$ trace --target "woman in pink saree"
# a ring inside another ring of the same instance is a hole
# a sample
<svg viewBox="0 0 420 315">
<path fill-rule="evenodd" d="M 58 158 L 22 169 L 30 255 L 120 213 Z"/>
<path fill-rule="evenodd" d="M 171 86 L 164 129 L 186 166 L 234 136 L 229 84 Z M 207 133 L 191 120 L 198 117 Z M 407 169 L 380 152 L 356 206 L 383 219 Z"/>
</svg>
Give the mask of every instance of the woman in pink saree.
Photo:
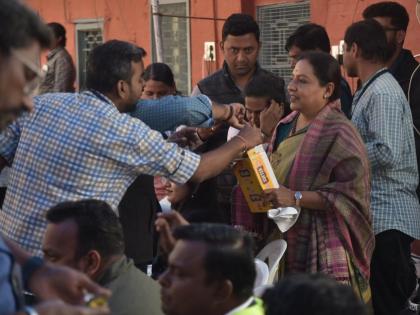
<svg viewBox="0 0 420 315">
<path fill-rule="evenodd" d="M 369 166 L 364 144 L 356 129 L 340 110 L 339 96 L 340 68 L 338 62 L 330 55 L 318 52 L 310 52 L 302 55 L 293 71 L 293 76 L 288 88 L 293 112 L 280 122 L 273 135 L 270 160 L 281 188 L 266 191 L 266 199 L 276 207 L 285 207 L 292 206 L 301 208 L 299 217 L 295 225 L 283 235 L 288 244 L 284 266 L 284 273 L 325 273 L 342 283 L 350 284 L 364 302 L 370 301 L 369 268 L 374 242 L 369 204 L 370 200 L 370 181 Z"/>
</svg>

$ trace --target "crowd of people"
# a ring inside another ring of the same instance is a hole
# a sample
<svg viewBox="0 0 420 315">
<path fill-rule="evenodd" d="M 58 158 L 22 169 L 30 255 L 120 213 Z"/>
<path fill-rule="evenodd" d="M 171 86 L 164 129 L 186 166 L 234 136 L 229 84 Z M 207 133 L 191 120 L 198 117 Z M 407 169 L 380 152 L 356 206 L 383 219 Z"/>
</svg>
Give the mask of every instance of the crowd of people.
<svg viewBox="0 0 420 315">
<path fill-rule="evenodd" d="M 75 67 L 66 48 L 66 30 L 57 22 L 46 24 L 30 9 L 17 0 L 0 0 L 0 168 L 9 167 L 0 214 L 0 315 L 110 314 L 223 315 L 301 315 L 358 314 L 393 315 L 420 311 L 418 281 L 411 255 L 411 243 L 420 239 L 420 216 L 418 164 L 420 160 L 420 69 L 411 52 L 403 48 L 409 17 L 403 5 L 388 1 L 372 4 L 363 11 L 363 20 L 350 24 L 345 32 L 342 65 L 330 54 L 331 44 L 324 26 L 311 23 L 300 26 L 289 36 L 285 48 L 291 60 L 292 75 L 290 82 L 260 67 L 257 60 L 261 46 L 259 25 L 249 14 L 232 14 L 224 23 L 220 45 L 224 58 L 223 68 L 198 82 L 190 97 L 178 93 L 171 67 L 161 62 L 144 66 L 145 50 L 135 44 L 115 39 L 96 46 L 87 58 L 86 90 L 75 92 Z M 296 222 L 284 232 L 264 213 L 252 213 L 231 168 L 249 150 L 262 143 L 280 188 L 265 190 L 260 197 L 273 208 L 294 208 L 297 212 Z M 287 242 L 287 250 L 278 268 L 275 283 L 259 295 L 256 290 L 256 253 L 272 241 L 281 239 Z M 40 53 L 49 48 L 45 67 L 39 67 Z M 357 89 L 353 93 L 345 77 L 357 79 Z"/>
</svg>

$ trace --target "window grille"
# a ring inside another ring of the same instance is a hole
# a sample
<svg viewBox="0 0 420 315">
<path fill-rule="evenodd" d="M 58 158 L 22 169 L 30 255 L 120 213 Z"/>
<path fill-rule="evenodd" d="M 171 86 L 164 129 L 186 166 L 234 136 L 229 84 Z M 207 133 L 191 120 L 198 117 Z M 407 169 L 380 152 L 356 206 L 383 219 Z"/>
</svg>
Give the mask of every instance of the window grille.
<svg viewBox="0 0 420 315">
<path fill-rule="evenodd" d="M 90 29 L 88 25 L 84 25 L 80 28 L 76 26 L 77 53 L 78 80 L 79 86 L 79 91 L 86 89 L 86 81 L 87 63 L 88 57 L 91 51 L 98 45 L 103 43 L 103 34 L 101 28 L 97 28 L 97 24 L 95 22 Z"/>
<path fill-rule="evenodd" d="M 185 95 L 188 95 L 190 90 L 189 47 L 189 19 L 183 18 L 161 16 L 160 19 L 161 30 L 163 49 L 163 62 L 169 65 L 174 73 L 174 77 L 176 82 L 177 90 L 181 92 Z M 175 3 L 166 3 L 161 0 L 159 6 L 159 12 L 163 14 L 182 16 L 187 16 L 188 14 L 187 2 L 183 1 Z M 153 35 L 152 39 L 153 55 L 153 60 L 156 61 L 156 56 L 155 49 L 153 23 L 152 24 Z"/>
<path fill-rule="evenodd" d="M 296 28 L 310 21 L 310 5 L 309 1 L 301 1 L 303 2 L 261 6 L 257 7 L 257 18 L 261 32 L 260 39 L 262 43 L 262 47 L 259 56 L 259 62 L 262 67 L 284 78 L 287 83 L 290 79 L 291 75 L 291 70 L 287 52 L 284 48 L 287 39 Z"/>
</svg>

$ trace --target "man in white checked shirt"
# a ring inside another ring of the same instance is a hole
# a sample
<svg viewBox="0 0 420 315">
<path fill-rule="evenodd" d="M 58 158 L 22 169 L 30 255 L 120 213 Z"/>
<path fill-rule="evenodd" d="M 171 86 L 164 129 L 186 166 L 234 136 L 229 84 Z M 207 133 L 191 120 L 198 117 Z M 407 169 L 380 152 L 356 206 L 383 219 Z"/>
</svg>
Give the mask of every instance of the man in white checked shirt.
<svg viewBox="0 0 420 315">
<path fill-rule="evenodd" d="M 416 284 L 415 270 L 410 255 L 410 245 L 413 239 L 420 239 L 420 207 L 416 192 L 418 176 L 411 111 L 402 89 L 384 65 L 387 59 L 387 45 L 385 32 L 379 23 L 374 20 L 366 20 L 355 23 L 348 28 L 345 35 L 344 65 L 350 77 L 359 77 L 363 85 L 354 95 L 350 118 L 359 131 L 365 143 L 370 162 L 372 183 L 371 204 L 376 243 L 372 258 L 370 283 L 372 291 L 372 299 L 375 315 L 397 315 L 404 307 Z"/>
<path fill-rule="evenodd" d="M 141 173 L 164 176 L 178 183 L 184 183 L 189 180 L 198 182 L 217 175 L 241 152 L 260 143 L 261 135 L 258 129 L 245 126 L 237 137 L 219 149 L 200 156 L 180 148 L 175 144 L 164 141 L 160 133 L 152 130 L 141 121 L 122 113 L 132 111 L 142 92 L 143 83 L 142 79 L 144 50 L 127 42 L 113 40 L 95 48 L 90 57 L 87 76 L 87 86 L 89 90 L 82 93 L 59 93 L 40 96 L 35 101 L 33 113 L 20 117 L 0 135 L 0 155 L 8 165 L 13 163 L 9 185 L 0 218 L 0 225 L 4 233 L 34 254 L 41 254 L 41 242 L 46 226 L 45 213 L 47 209 L 61 201 L 71 201 L 90 198 L 106 201 L 115 209 L 130 183 Z M 213 106 L 213 118 L 223 119 L 235 124 L 239 123 L 236 116 L 242 109 L 238 106 L 220 106 Z"/>
</svg>

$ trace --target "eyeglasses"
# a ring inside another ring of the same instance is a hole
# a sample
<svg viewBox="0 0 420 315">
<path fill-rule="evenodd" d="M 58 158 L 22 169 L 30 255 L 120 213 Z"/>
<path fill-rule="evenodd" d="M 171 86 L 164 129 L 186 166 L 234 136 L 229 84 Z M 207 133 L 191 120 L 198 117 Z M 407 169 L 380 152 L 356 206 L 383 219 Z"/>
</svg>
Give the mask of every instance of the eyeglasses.
<svg viewBox="0 0 420 315">
<path fill-rule="evenodd" d="M 38 87 L 41 81 L 45 75 L 41 68 L 21 52 L 17 50 L 12 50 L 12 54 L 23 64 L 24 68 L 24 72 L 26 83 L 24 89 L 24 94 L 30 96 L 31 96 Z"/>
</svg>

